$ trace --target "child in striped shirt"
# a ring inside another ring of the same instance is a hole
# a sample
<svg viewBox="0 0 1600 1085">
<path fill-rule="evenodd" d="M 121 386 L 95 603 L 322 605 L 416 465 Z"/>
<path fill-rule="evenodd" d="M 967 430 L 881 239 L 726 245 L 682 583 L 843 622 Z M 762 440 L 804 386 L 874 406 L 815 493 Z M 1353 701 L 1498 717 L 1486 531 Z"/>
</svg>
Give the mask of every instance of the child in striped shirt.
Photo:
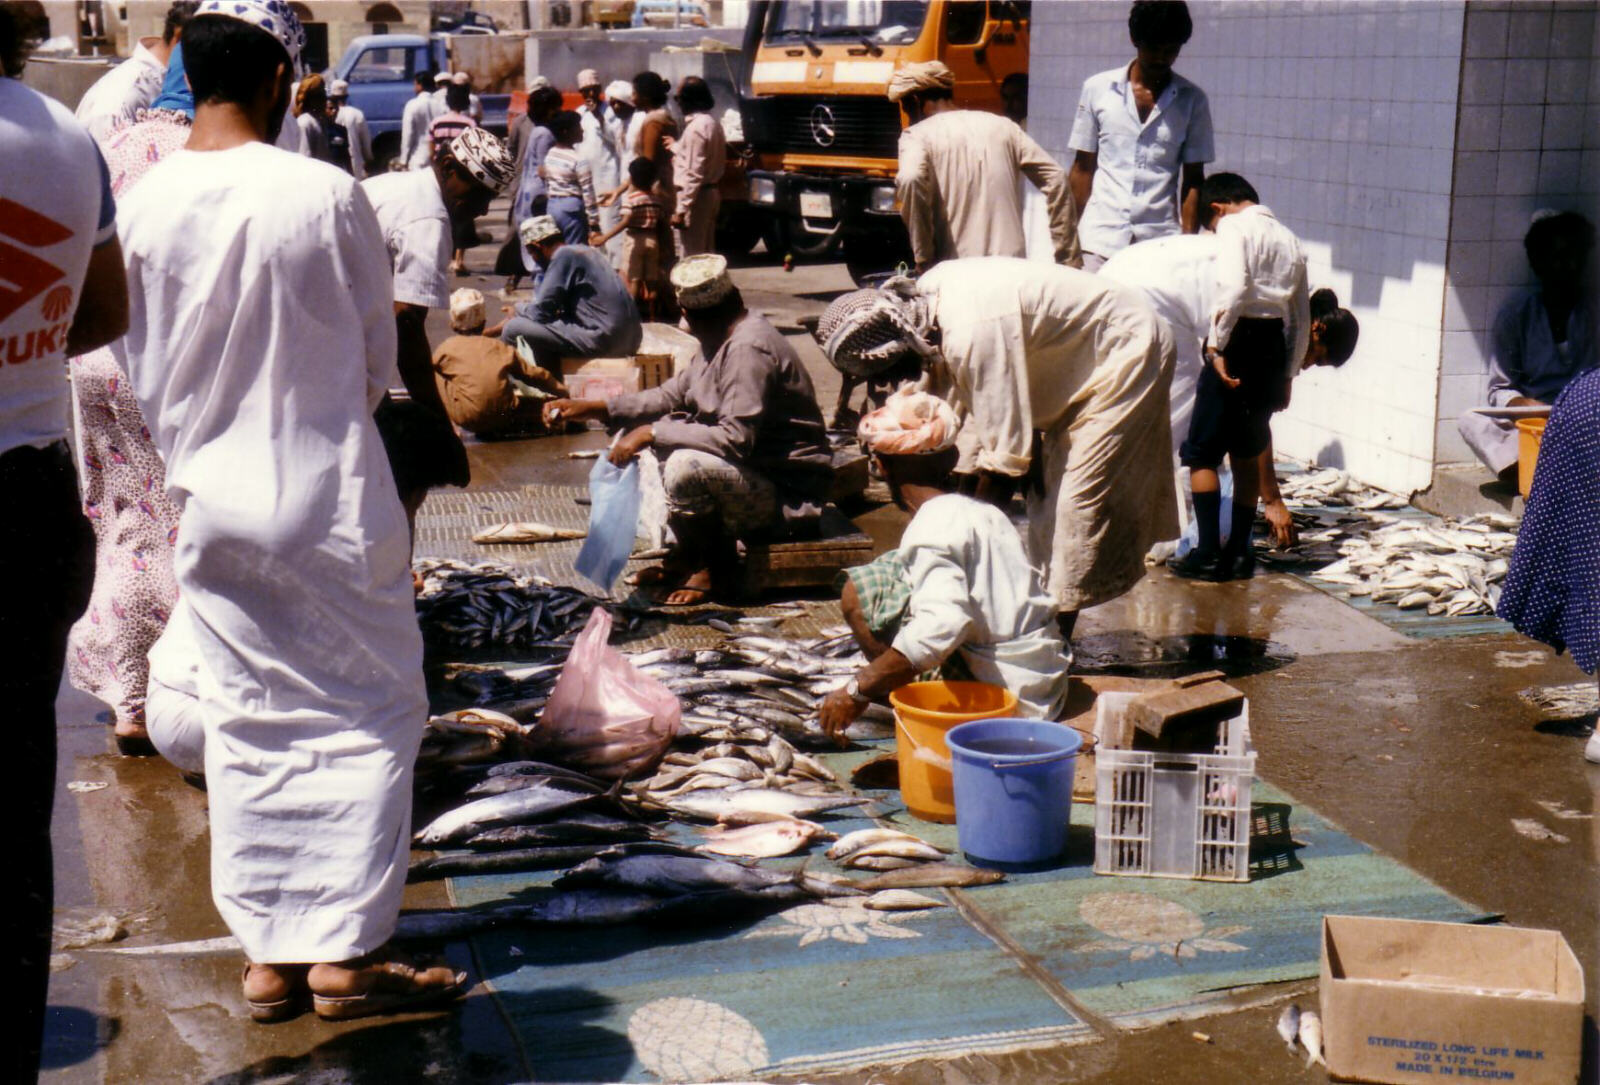
<svg viewBox="0 0 1600 1085">
<path fill-rule="evenodd" d="M 623 251 L 623 275 L 642 315 L 647 319 L 655 319 L 657 285 L 662 278 L 659 237 L 662 218 L 662 206 L 654 191 L 657 171 L 654 161 L 641 155 L 628 164 L 629 181 L 621 193 L 621 215 L 616 226 L 597 240 L 597 244 L 603 245 L 619 232 L 625 232 Z"/>
<path fill-rule="evenodd" d="M 599 229 L 598 206 L 589 164 L 581 157 L 576 148 L 582 137 L 581 117 L 574 111 L 562 111 L 554 117 L 549 127 L 556 142 L 544 159 L 542 171 L 547 187 L 547 212 L 561 228 L 564 240 L 570 244 L 588 244 Z"/>
</svg>

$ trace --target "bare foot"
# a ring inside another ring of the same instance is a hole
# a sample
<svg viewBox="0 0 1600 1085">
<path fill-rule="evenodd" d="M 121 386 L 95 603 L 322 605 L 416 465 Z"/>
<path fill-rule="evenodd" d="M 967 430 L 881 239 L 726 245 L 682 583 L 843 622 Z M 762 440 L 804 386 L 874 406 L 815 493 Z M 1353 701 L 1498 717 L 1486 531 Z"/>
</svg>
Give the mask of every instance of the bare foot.
<svg viewBox="0 0 1600 1085">
<path fill-rule="evenodd" d="M 668 594 L 661 601 L 665 606 L 694 606 L 709 600 L 713 586 L 711 572 L 707 569 L 702 569 L 691 574 L 684 579 L 679 587 Z"/>
<path fill-rule="evenodd" d="M 405 1011 L 436 1004 L 460 996 L 467 976 L 435 960 L 415 958 L 386 947 L 356 960 L 334 963 L 321 963 L 311 966 L 307 978 L 317 1016 L 330 1019 L 344 1019 Z"/>
<path fill-rule="evenodd" d="M 289 1019 L 303 1012 L 306 992 L 306 965 L 276 965 L 247 962 L 242 977 L 242 992 L 253 1020 L 269 1023 Z"/>
</svg>

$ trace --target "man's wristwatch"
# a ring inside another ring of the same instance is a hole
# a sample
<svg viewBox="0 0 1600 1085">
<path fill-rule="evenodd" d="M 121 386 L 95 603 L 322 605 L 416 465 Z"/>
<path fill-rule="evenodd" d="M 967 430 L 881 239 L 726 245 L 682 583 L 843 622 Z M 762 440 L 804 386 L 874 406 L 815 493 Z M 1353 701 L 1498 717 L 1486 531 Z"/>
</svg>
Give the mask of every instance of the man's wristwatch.
<svg viewBox="0 0 1600 1085">
<path fill-rule="evenodd" d="M 869 698 L 863 696 L 860 690 L 858 678 L 852 676 L 843 687 L 843 691 L 855 702 L 859 704 L 868 702 Z"/>
</svg>

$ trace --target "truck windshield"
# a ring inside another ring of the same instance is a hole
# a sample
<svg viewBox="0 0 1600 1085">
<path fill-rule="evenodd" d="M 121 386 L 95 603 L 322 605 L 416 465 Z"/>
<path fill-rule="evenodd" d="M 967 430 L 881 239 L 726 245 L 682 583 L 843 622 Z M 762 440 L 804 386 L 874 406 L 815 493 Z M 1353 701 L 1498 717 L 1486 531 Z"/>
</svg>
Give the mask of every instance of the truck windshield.
<svg viewBox="0 0 1600 1085">
<path fill-rule="evenodd" d="M 884 44 L 910 43 L 920 35 L 928 10 L 928 4 L 919 0 L 780 0 L 774 7 L 767 24 L 766 42 L 800 42 L 807 38 L 865 38 Z"/>
</svg>

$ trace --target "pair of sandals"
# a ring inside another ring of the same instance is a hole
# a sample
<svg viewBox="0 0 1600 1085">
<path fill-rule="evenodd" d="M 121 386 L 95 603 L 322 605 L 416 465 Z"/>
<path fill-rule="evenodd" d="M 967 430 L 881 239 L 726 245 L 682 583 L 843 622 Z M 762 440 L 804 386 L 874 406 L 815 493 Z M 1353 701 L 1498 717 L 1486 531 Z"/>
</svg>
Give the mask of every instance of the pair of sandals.
<svg viewBox="0 0 1600 1085">
<path fill-rule="evenodd" d="M 251 997 L 250 982 L 253 965 L 246 963 L 240 980 L 251 1019 L 260 1023 L 277 1023 L 301 1016 L 309 1005 L 318 1018 L 325 1020 L 349 1020 L 372 1016 L 416 1011 L 440 1006 L 459 998 L 466 990 L 467 973 L 452 970 L 438 958 L 407 959 L 386 953 L 381 957 L 374 953 L 350 963 L 349 968 L 368 979 L 365 991 L 347 995 L 325 995 L 313 993 L 308 985 L 309 966 L 274 966 L 282 980 L 280 991 L 258 991 Z"/>
</svg>

